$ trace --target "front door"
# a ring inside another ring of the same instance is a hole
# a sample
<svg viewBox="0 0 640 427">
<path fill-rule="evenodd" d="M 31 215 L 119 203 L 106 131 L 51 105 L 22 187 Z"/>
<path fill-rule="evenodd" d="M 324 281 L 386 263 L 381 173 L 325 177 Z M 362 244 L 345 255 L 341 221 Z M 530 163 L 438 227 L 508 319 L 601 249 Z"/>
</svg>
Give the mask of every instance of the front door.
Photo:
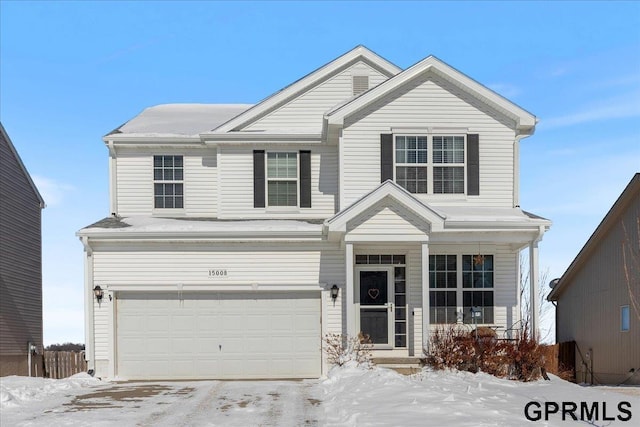
<svg viewBox="0 0 640 427">
<path fill-rule="evenodd" d="M 375 348 L 393 348 L 393 276 L 393 269 L 390 267 L 369 267 L 366 269 L 359 270 L 357 274 L 359 295 L 359 310 L 360 330 L 364 335 L 368 335 Z"/>
</svg>

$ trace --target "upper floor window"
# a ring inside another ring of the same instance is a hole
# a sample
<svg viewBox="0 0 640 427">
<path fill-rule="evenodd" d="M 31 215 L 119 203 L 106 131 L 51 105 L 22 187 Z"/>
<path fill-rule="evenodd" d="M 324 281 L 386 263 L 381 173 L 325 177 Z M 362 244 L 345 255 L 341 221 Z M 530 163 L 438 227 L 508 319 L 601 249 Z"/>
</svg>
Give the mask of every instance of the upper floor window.
<svg viewBox="0 0 640 427">
<path fill-rule="evenodd" d="M 427 136 L 396 136 L 395 143 L 396 182 L 407 190 L 412 193 L 427 193 L 428 171 L 428 161 Z"/>
<path fill-rule="evenodd" d="M 465 194 L 465 136 L 415 135 L 395 135 L 395 181 L 411 193 L 428 194 Z"/>
<path fill-rule="evenodd" d="M 296 152 L 269 152 L 267 155 L 267 194 L 268 206 L 298 206 L 298 161 Z"/>
<path fill-rule="evenodd" d="M 184 208 L 184 194 L 183 183 L 184 175 L 183 156 L 165 155 L 156 155 L 154 158 L 154 208 Z"/>
</svg>

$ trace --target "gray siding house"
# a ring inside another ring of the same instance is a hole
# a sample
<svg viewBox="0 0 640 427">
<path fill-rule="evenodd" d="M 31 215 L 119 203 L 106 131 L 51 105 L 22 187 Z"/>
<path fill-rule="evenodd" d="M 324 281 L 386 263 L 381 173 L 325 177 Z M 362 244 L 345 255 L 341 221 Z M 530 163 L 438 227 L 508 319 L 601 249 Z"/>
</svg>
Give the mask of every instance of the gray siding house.
<svg viewBox="0 0 640 427">
<path fill-rule="evenodd" d="M 43 200 L 27 171 L 3 126 L 0 123 L 0 376 L 15 375 L 42 375 L 43 332 L 42 311 L 41 223 L 41 211 L 45 205 Z M 30 346 L 32 355 L 29 359 Z"/>
<path fill-rule="evenodd" d="M 605 384 L 640 384 L 640 184 L 640 173 L 636 173 L 631 181 L 550 293 L 548 299 L 556 302 L 556 342 L 576 341 L 576 378 L 578 382 L 589 382 Z"/>
</svg>

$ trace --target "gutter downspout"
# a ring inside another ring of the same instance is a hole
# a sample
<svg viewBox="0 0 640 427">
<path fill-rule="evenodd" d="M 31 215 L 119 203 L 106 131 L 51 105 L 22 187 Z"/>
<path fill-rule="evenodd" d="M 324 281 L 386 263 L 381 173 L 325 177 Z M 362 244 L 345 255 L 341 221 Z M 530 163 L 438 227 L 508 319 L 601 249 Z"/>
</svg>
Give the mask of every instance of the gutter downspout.
<svg viewBox="0 0 640 427">
<path fill-rule="evenodd" d="M 513 192 L 512 196 L 513 200 L 513 207 L 520 207 L 520 202 L 519 198 L 520 192 L 520 164 L 519 160 L 520 152 L 520 140 L 528 135 L 517 134 L 515 138 L 513 148 L 513 175 L 514 179 L 513 186 Z"/>
<path fill-rule="evenodd" d="M 117 190 L 117 159 L 115 146 L 113 140 L 108 140 L 107 145 L 109 152 L 109 182 L 110 204 L 110 214 L 117 214 L 118 210 L 118 206 L 117 201 L 118 197 Z"/>
<path fill-rule="evenodd" d="M 28 350 L 28 376 L 32 378 L 32 353 L 38 350 L 36 346 L 33 342 L 29 341 L 27 344 Z"/>
<path fill-rule="evenodd" d="M 95 375 L 95 357 L 94 334 L 94 308 L 92 284 L 93 284 L 93 252 L 87 236 L 81 236 L 80 239 L 84 247 L 85 255 L 84 266 L 85 272 L 84 287 L 85 309 L 85 358 L 87 361 L 87 367 L 88 371 L 91 375 Z"/>
</svg>

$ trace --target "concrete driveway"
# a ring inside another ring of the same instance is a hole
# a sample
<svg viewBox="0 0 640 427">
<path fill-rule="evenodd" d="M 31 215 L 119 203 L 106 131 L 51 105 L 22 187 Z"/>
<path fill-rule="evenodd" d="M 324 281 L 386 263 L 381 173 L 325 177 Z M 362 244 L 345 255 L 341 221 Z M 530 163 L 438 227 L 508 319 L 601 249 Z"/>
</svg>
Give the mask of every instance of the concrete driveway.
<svg viewBox="0 0 640 427">
<path fill-rule="evenodd" d="M 65 400 L 58 402 L 49 401 L 45 407 L 32 406 L 19 414 L 13 414 L 11 420 L 19 425 L 42 426 L 58 425 L 161 426 L 311 426 L 322 425 L 322 412 L 321 404 L 314 392 L 315 380 L 297 381 L 224 381 L 134 382 L 111 383 L 65 396 Z"/>
</svg>

